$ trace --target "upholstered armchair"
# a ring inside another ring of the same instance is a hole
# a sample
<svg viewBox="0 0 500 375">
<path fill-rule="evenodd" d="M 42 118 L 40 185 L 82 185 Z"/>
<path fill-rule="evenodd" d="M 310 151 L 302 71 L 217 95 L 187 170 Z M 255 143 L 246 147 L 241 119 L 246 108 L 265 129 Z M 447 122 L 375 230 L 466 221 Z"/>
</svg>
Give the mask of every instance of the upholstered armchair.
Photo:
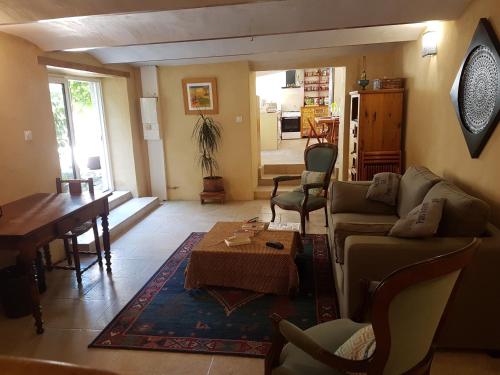
<svg viewBox="0 0 500 375">
<path fill-rule="evenodd" d="M 312 375 L 358 373 L 393 375 L 406 374 L 429 374 L 434 352 L 433 344 L 446 315 L 447 306 L 455 291 L 463 269 L 469 264 L 480 243 L 479 239 L 474 239 L 471 243 L 462 249 L 401 268 L 381 281 L 374 293 L 371 314 L 372 324 L 354 322 L 348 319 L 339 319 L 319 324 L 306 330 L 301 329 L 276 315 L 271 316 L 276 328 L 272 346 L 266 358 L 266 375 L 296 375 L 305 374 Z"/>
<path fill-rule="evenodd" d="M 309 212 L 324 208 L 326 225 L 328 225 L 327 216 L 327 192 L 331 177 L 337 158 L 338 150 L 337 145 L 329 143 L 319 143 L 307 147 L 304 152 L 304 157 L 306 170 L 312 172 L 320 172 L 325 173 L 323 181 L 314 183 L 302 183 L 302 191 L 296 191 L 288 192 L 277 195 L 278 188 L 280 182 L 292 180 L 300 180 L 303 176 L 280 176 L 273 178 L 274 184 L 271 200 L 272 222 L 274 222 L 276 214 L 275 209 L 276 205 L 283 209 L 296 211 L 300 213 L 302 235 L 305 235 L 305 220 L 309 218 Z M 314 189 L 321 190 L 319 194 L 312 194 Z"/>
</svg>

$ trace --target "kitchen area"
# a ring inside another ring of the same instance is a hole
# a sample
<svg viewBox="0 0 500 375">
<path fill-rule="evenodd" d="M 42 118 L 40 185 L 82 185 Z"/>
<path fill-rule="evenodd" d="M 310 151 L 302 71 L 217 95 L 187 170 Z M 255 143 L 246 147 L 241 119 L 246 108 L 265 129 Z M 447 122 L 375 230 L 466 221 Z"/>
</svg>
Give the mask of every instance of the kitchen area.
<svg viewBox="0 0 500 375">
<path fill-rule="evenodd" d="M 316 134 L 321 134 L 325 127 L 317 121 L 325 123 L 339 117 L 343 111 L 345 87 L 343 91 L 335 90 L 335 73 L 338 68 L 326 67 L 298 69 L 276 71 L 264 71 L 256 73 L 256 91 L 260 104 L 260 130 L 261 164 L 303 164 L 303 151 L 307 145 L 318 141 Z M 335 103 L 336 93 L 339 98 Z M 315 131 L 311 132 L 311 125 Z"/>
</svg>

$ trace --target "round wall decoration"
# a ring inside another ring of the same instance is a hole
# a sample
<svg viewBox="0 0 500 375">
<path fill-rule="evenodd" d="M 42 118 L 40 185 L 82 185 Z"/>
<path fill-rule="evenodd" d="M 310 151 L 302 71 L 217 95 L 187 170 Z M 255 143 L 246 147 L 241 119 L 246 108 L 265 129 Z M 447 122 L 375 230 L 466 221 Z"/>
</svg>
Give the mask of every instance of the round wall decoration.
<svg viewBox="0 0 500 375">
<path fill-rule="evenodd" d="M 457 75 L 450 94 L 467 144 L 472 157 L 478 157 L 499 120 L 500 98 L 500 63 L 498 41 L 491 27 L 486 19 L 481 19 L 477 28 L 466 55 Z"/>
</svg>

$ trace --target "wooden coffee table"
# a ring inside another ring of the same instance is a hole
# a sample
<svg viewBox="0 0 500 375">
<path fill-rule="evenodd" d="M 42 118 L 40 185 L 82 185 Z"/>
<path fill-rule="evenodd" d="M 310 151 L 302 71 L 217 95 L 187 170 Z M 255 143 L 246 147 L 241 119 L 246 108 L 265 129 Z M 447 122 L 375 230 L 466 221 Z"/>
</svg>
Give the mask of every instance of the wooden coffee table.
<svg viewBox="0 0 500 375">
<path fill-rule="evenodd" d="M 252 237 L 252 244 L 230 247 L 226 246 L 224 238 L 231 236 L 241 228 L 242 222 L 218 222 L 214 226 L 194 248 L 185 274 L 185 289 L 199 288 L 203 286 L 218 286 L 245 289 L 263 293 L 269 293 L 283 295 L 294 295 L 299 285 L 299 281 L 295 258 L 296 253 L 303 248 L 299 232 L 285 231 L 272 231 L 262 230 Z M 265 246 L 267 241 L 278 241 L 284 244 L 284 249 L 279 250 Z"/>
</svg>

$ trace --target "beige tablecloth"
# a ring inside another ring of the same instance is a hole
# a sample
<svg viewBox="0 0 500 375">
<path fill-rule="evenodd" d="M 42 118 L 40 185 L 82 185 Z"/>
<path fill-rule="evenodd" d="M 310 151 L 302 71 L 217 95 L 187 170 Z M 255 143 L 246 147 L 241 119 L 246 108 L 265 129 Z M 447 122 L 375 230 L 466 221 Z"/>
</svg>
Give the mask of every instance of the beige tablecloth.
<svg viewBox="0 0 500 375">
<path fill-rule="evenodd" d="M 190 289 L 207 285 L 240 288 L 259 292 L 286 295 L 294 293 L 298 287 L 298 274 L 294 259 L 297 251 L 301 249 L 302 243 L 298 232 L 260 230 L 252 239 L 252 244 L 229 247 L 224 243 L 224 238 L 228 237 L 241 228 L 242 223 L 236 222 L 218 222 L 194 248 L 185 274 L 185 288 Z M 267 247 L 265 243 L 272 240 L 284 243 L 284 250 L 279 250 Z"/>
</svg>

